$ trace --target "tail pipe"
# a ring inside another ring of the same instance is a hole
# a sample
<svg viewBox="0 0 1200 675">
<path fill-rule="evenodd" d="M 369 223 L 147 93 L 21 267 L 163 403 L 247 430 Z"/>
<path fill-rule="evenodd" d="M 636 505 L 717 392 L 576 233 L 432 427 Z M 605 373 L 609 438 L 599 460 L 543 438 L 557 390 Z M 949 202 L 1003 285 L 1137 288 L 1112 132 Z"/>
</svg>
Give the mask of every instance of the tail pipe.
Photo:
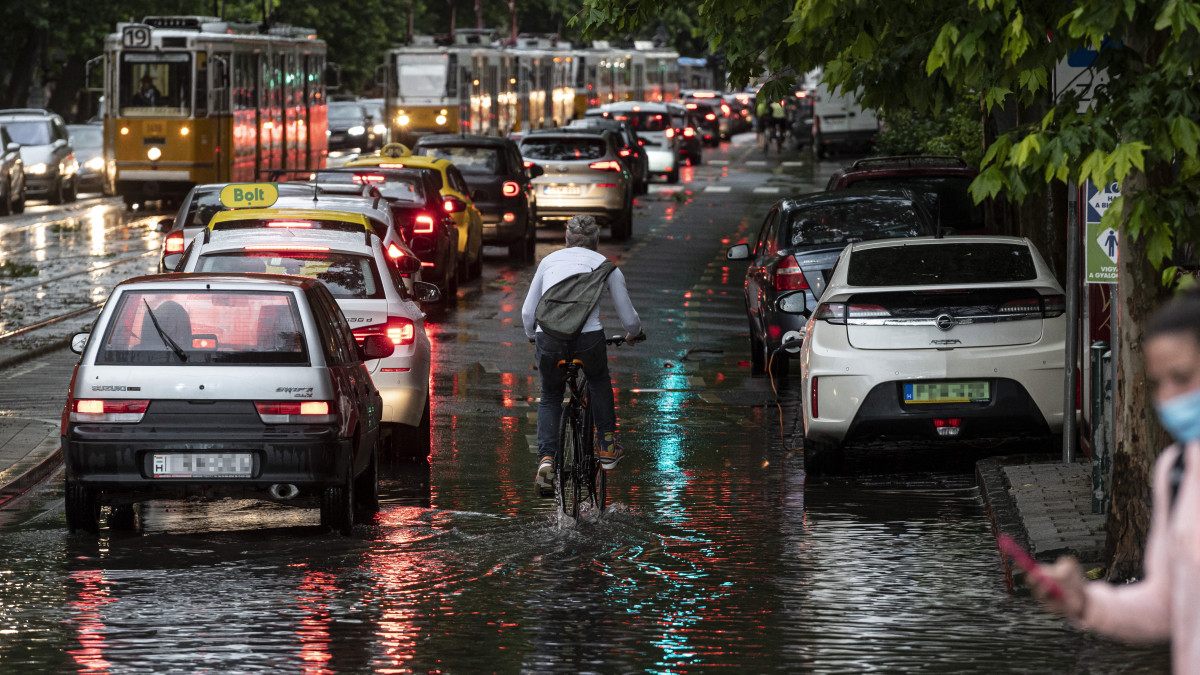
<svg viewBox="0 0 1200 675">
<path fill-rule="evenodd" d="M 299 489 L 293 484 L 273 484 L 269 489 L 269 493 L 273 498 L 281 500 L 289 500 L 295 498 L 299 493 Z"/>
</svg>

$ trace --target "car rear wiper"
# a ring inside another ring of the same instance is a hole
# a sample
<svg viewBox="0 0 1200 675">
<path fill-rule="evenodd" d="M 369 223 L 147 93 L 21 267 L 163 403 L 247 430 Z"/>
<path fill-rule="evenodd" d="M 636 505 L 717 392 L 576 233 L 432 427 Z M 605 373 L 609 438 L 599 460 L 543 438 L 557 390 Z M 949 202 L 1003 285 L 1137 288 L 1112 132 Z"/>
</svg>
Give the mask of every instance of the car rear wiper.
<svg viewBox="0 0 1200 675">
<path fill-rule="evenodd" d="M 158 321 L 144 297 L 143 302 L 145 305 L 149 316 L 155 329 L 160 337 L 184 363 L 188 361 L 187 355 L 183 349 L 168 335 L 160 325 Z"/>
</svg>

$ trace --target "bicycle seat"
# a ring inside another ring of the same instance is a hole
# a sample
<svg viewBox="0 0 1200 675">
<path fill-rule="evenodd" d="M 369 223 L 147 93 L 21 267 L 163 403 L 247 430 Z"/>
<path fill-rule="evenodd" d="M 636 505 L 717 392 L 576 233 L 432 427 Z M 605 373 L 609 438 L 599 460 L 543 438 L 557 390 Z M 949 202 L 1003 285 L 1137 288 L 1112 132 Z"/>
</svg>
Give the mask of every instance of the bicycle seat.
<svg viewBox="0 0 1200 675">
<path fill-rule="evenodd" d="M 584 362 L 579 359 L 572 359 L 570 362 L 581 367 L 584 367 Z M 565 359 L 557 361 L 557 367 L 561 368 L 565 366 L 567 362 Z"/>
</svg>

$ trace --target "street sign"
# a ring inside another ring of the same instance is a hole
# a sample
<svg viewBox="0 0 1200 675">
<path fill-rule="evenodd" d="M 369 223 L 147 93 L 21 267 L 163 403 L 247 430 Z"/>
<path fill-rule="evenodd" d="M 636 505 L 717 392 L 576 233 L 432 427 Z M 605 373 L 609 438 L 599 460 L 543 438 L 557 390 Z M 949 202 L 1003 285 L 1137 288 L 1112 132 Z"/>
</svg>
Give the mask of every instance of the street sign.
<svg viewBox="0 0 1200 675">
<path fill-rule="evenodd" d="M 1116 283 L 1118 270 L 1117 264 L 1119 255 L 1119 234 L 1112 228 L 1099 226 L 1104 214 L 1113 200 L 1120 195 L 1119 186 L 1116 182 L 1109 183 L 1101 188 L 1088 181 L 1086 185 L 1084 210 L 1086 227 L 1084 236 L 1085 254 L 1085 283 Z"/>
<path fill-rule="evenodd" d="M 1094 69 L 1097 53 L 1094 49 L 1075 49 L 1057 64 L 1054 73 L 1054 92 L 1056 101 L 1068 91 L 1076 91 L 1079 95 L 1078 112 L 1084 112 L 1092 105 L 1094 93 L 1097 87 L 1107 84 L 1109 79 L 1106 71 Z"/>
</svg>

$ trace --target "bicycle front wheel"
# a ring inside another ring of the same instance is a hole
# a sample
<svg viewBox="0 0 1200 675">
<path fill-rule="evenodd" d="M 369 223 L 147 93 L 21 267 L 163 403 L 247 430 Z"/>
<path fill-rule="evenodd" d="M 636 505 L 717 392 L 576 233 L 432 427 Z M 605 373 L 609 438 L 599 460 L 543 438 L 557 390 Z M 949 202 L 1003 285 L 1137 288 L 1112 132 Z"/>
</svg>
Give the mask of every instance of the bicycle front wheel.
<svg viewBox="0 0 1200 675">
<path fill-rule="evenodd" d="M 580 468 L 580 460 L 582 456 L 582 442 L 579 416 L 575 414 L 573 406 L 568 406 L 563 412 L 561 422 L 560 433 L 559 460 L 557 464 L 557 498 L 562 513 L 574 519 L 578 518 L 584 476 Z"/>
</svg>

